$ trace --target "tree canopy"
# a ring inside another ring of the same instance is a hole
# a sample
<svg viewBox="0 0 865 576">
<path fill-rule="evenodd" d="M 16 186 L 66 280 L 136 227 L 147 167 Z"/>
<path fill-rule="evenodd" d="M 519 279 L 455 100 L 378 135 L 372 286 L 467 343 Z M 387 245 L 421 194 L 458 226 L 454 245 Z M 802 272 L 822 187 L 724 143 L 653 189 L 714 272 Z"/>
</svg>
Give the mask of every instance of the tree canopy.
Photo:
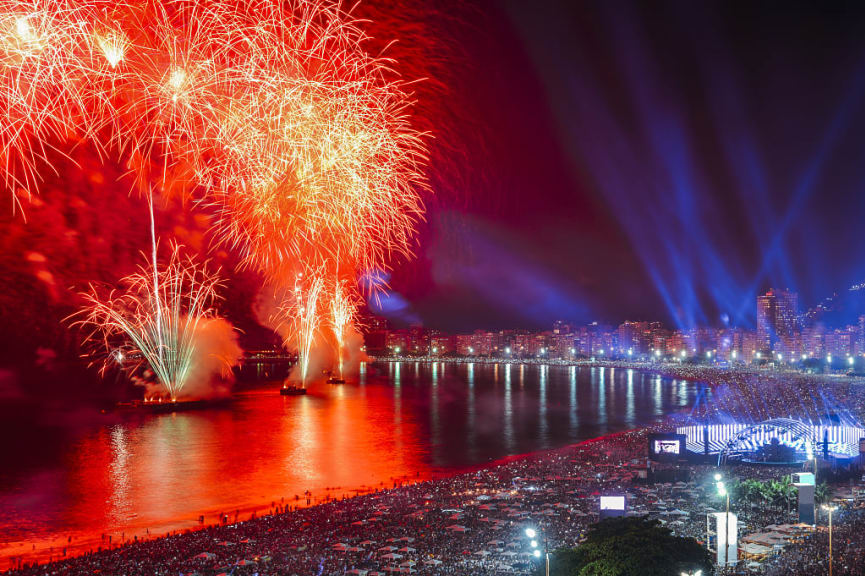
<svg viewBox="0 0 865 576">
<path fill-rule="evenodd" d="M 592 526 L 588 531 L 585 541 L 576 548 L 557 550 L 550 557 L 551 576 L 666 576 L 701 570 L 704 576 L 713 575 L 713 565 L 709 552 L 693 538 L 676 537 L 656 520 L 629 517 L 608 519 Z M 543 566 L 538 573 L 543 575 Z"/>
</svg>

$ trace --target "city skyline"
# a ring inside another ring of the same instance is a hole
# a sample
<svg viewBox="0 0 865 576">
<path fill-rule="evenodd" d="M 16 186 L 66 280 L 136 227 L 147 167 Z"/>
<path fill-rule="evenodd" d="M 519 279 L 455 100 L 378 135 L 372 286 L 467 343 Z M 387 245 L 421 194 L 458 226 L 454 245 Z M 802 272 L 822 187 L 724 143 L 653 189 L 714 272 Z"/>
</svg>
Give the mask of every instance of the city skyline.
<svg viewBox="0 0 865 576">
<path fill-rule="evenodd" d="M 738 327 L 695 327 L 688 329 L 672 329 L 659 321 L 624 321 L 617 325 L 595 322 L 584 324 L 560 320 L 544 330 L 513 329 L 493 330 L 476 329 L 470 332 L 454 333 L 418 325 L 396 329 L 383 320 L 370 320 L 365 329 L 366 350 L 371 354 L 431 356 L 470 356 L 508 358 L 588 359 L 679 360 L 704 359 L 712 363 L 719 362 L 796 363 L 814 358 L 842 360 L 842 367 L 847 368 L 844 359 L 860 356 L 865 358 L 865 314 L 857 316 L 855 323 L 841 326 L 827 326 L 819 318 L 813 319 L 814 309 L 799 313 L 797 293 L 774 288 L 756 298 L 758 324 L 755 330 Z"/>
</svg>

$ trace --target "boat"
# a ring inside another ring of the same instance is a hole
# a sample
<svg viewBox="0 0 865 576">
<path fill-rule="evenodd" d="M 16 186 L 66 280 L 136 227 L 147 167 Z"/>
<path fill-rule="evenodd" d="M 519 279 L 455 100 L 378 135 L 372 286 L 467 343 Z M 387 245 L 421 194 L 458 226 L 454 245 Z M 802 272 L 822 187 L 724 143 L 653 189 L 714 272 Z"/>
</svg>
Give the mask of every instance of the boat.
<svg viewBox="0 0 865 576">
<path fill-rule="evenodd" d="M 339 377 L 332 376 L 327 379 L 327 383 L 330 384 L 345 384 L 345 380 L 343 378 Z"/>
<path fill-rule="evenodd" d="M 296 386 L 283 386 L 280 390 L 280 394 L 284 396 L 293 396 L 306 395 L 307 392 L 305 388 L 300 387 Z"/>
</svg>

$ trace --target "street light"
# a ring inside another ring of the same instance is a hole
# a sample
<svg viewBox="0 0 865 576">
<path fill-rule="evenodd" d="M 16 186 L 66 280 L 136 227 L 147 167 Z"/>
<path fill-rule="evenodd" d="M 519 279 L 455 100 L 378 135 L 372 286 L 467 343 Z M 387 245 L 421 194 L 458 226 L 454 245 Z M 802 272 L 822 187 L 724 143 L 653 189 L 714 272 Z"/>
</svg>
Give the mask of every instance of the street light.
<svg viewBox="0 0 865 576">
<path fill-rule="evenodd" d="M 526 536 L 531 539 L 530 546 L 535 549 L 532 554 L 536 558 L 540 558 L 541 554 L 540 550 L 538 548 L 538 543 L 535 539 L 537 532 L 534 528 L 526 528 L 525 531 Z M 545 566 L 545 575 L 549 576 L 550 572 L 550 560 L 547 545 L 546 535 L 544 533 L 544 544 Z"/>
<path fill-rule="evenodd" d="M 714 477 L 715 478 L 718 495 L 726 498 L 725 527 L 724 554 L 724 572 L 726 573 L 728 565 L 729 541 L 728 543 L 729 535 L 729 494 L 723 481 L 721 473 L 716 473 Z"/>
<path fill-rule="evenodd" d="M 828 505 L 823 504 L 821 507 L 828 512 L 829 541 L 829 549 L 828 553 L 829 557 L 829 576 L 832 576 L 833 565 L 832 550 L 832 512 L 838 508 L 836 506 Z"/>
<path fill-rule="evenodd" d="M 692 573 L 686 572 L 681 572 L 681 576 L 702 576 L 702 570 L 696 570 L 698 571 Z"/>
</svg>

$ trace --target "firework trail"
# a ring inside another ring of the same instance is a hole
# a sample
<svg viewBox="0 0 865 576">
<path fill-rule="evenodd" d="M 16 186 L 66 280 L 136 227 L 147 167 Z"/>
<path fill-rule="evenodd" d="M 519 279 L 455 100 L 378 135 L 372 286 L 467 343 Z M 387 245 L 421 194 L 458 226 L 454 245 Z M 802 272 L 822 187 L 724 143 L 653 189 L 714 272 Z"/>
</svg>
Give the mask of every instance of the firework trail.
<svg viewBox="0 0 865 576">
<path fill-rule="evenodd" d="M 86 339 L 107 351 L 103 370 L 112 360 L 123 364 L 133 373 L 145 364 L 151 369 L 171 400 L 175 401 L 182 392 L 201 355 L 197 347 L 196 336 L 206 324 L 217 318 L 212 307 L 218 299 L 217 292 L 221 284 L 218 275 L 207 270 L 206 265 L 199 265 L 192 258 L 180 256 L 180 246 L 174 246 L 167 265 L 160 269 L 141 267 L 138 272 L 122 279 L 119 288 L 102 297 L 95 288 L 82 295 L 87 303 L 85 309 L 75 317 L 75 323 L 93 328 Z M 225 357 L 225 366 L 229 368 L 235 359 Z"/>
<path fill-rule="evenodd" d="M 336 344 L 337 364 L 339 376 L 343 377 L 343 365 L 347 331 L 353 324 L 358 305 L 358 299 L 355 293 L 349 287 L 346 281 L 337 279 L 334 284 L 330 298 L 330 324 Z"/>
<path fill-rule="evenodd" d="M 280 331 L 287 332 L 286 345 L 295 347 L 298 355 L 299 377 L 301 383 L 304 387 L 308 381 L 311 354 L 315 341 L 319 334 L 322 322 L 319 300 L 324 288 L 324 277 L 316 270 L 311 273 L 300 272 L 296 274 L 294 288 L 286 294 L 277 313 L 279 317 L 280 328 L 288 328 Z"/>
</svg>

